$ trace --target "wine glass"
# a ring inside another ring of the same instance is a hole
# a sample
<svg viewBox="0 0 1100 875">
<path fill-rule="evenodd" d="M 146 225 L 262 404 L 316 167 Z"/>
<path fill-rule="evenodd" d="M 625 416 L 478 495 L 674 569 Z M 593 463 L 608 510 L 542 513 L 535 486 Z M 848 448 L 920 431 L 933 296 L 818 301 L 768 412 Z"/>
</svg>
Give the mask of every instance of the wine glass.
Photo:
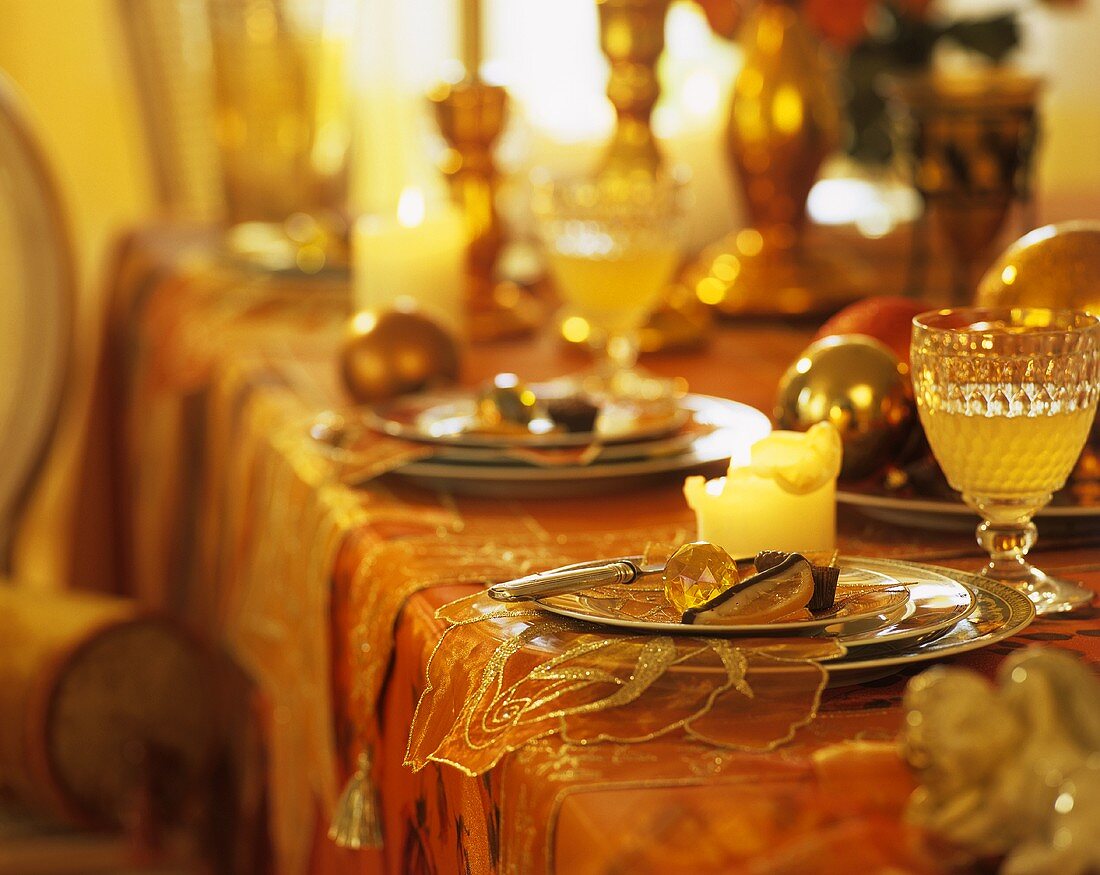
<svg viewBox="0 0 1100 875">
<path fill-rule="evenodd" d="M 639 331 L 658 304 L 680 261 L 685 192 L 684 181 L 670 174 L 632 176 L 611 174 L 562 181 L 536 176 L 533 205 L 540 238 L 558 291 L 575 312 L 587 321 L 598 337 L 600 360 L 593 371 L 583 375 L 581 383 L 616 398 L 655 398 L 668 395 L 669 385 L 636 369 L 639 346 Z"/>
<path fill-rule="evenodd" d="M 1030 597 L 1040 614 L 1071 610 L 1092 600 L 1092 592 L 1078 584 L 1050 576 L 1029 565 L 1025 556 L 1037 538 L 1032 518 L 1064 484 L 1088 437 L 1100 391 L 1100 319 L 1081 310 L 1033 308 L 954 308 L 920 314 L 913 320 L 911 370 L 919 415 L 932 450 L 949 483 L 982 518 L 976 539 L 992 558 L 980 574 L 1012 586 Z"/>
</svg>

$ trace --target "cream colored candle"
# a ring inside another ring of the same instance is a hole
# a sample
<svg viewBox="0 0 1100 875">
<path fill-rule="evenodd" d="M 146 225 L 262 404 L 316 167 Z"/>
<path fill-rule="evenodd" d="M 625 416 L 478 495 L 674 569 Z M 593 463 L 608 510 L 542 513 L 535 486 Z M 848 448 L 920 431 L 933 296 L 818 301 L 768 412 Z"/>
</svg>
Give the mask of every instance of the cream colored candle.
<svg viewBox="0 0 1100 875">
<path fill-rule="evenodd" d="M 362 217 L 356 224 L 353 242 L 355 304 L 358 310 L 383 310 L 391 308 L 399 298 L 409 298 L 423 311 L 457 334 L 463 334 L 464 313 L 463 302 L 465 285 L 466 227 L 460 212 L 449 201 L 427 207 L 422 191 L 417 188 L 407 188 L 402 192 L 395 216 L 370 215 Z"/>
<path fill-rule="evenodd" d="M 695 511 L 699 538 L 722 547 L 734 557 L 750 557 L 763 550 L 777 550 L 797 552 L 833 551 L 835 544 L 835 482 L 840 469 L 841 447 L 838 433 L 830 423 L 820 423 L 805 433 L 775 431 L 752 447 L 749 465 L 739 465 L 733 461 L 726 477 L 708 481 L 699 476 L 686 478 L 684 492 L 689 506 Z"/>
</svg>

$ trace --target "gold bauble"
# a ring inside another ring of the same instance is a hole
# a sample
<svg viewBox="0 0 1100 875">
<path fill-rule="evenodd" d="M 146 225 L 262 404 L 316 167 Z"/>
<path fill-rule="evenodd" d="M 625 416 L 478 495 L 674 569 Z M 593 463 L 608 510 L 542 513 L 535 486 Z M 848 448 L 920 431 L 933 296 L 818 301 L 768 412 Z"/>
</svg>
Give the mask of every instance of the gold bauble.
<svg viewBox="0 0 1100 875">
<path fill-rule="evenodd" d="M 780 382 L 775 417 L 780 428 L 803 430 L 818 422 L 829 421 L 839 430 L 844 448 L 841 479 L 857 479 L 870 475 L 894 459 L 911 433 L 917 421 L 907 367 L 884 345 L 865 335 L 839 335 L 822 339 L 810 345 L 787 371 Z"/>
<path fill-rule="evenodd" d="M 459 351 L 456 341 L 448 332 L 426 316 L 409 310 L 390 310 L 381 313 L 361 312 L 351 319 L 341 353 L 341 371 L 345 386 L 352 397 L 360 403 L 371 403 L 436 386 L 456 382 L 459 374 Z"/>
<path fill-rule="evenodd" d="M 1026 306 L 1083 309 L 1100 314 L 1100 221 L 1075 221 L 1041 227 L 1029 233 L 1008 247 L 986 273 L 979 284 L 975 301 L 983 306 Z"/>
</svg>

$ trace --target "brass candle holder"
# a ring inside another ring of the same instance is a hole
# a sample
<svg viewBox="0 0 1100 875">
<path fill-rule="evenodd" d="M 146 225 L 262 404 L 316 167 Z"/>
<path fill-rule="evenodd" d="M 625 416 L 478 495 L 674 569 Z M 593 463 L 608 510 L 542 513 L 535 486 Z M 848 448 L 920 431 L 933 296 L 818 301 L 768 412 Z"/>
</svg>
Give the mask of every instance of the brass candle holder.
<svg viewBox="0 0 1100 875">
<path fill-rule="evenodd" d="M 650 124 L 651 114 L 661 92 L 655 65 L 664 49 L 664 23 L 671 0 L 597 0 L 600 28 L 600 45 L 611 66 L 606 93 L 616 112 L 616 127 L 603 160 L 602 171 L 629 174 L 642 173 L 651 176 L 660 169 L 663 159 Z"/>
<path fill-rule="evenodd" d="M 499 177 L 493 155 L 495 144 L 504 126 L 508 104 L 507 92 L 503 87 L 485 83 L 475 76 L 458 82 L 440 84 L 429 95 L 440 130 L 448 146 L 439 167 L 449 183 L 452 196 L 465 215 L 470 237 L 467 266 L 467 294 L 468 336 L 476 343 L 530 334 L 538 323 L 542 311 L 533 295 L 515 282 L 497 277 L 497 263 L 505 242 L 504 230 L 495 203 Z"/>
</svg>

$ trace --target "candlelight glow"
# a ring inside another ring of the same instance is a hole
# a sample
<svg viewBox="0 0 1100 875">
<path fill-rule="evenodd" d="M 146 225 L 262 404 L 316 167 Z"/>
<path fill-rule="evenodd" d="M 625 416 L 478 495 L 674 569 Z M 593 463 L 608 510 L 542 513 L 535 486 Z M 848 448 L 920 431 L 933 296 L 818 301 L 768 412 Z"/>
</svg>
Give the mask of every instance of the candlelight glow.
<svg viewBox="0 0 1100 875">
<path fill-rule="evenodd" d="M 423 223 L 425 216 L 425 202 L 423 193 L 418 187 L 413 186 L 403 189 L 398 201 L 397 212 L 398 223 L 402 226 L 408 228 L 417 227 Z"/>
</svg>

